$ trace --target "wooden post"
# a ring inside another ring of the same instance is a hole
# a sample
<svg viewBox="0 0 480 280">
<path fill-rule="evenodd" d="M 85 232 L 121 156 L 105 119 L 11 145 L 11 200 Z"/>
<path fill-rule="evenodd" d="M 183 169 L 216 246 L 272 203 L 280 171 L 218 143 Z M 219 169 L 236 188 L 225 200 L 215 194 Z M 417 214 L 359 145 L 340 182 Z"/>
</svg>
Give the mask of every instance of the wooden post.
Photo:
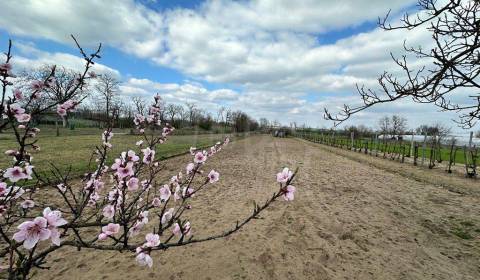
<svg viewBox="0 0 480 280">
<path fill-rule="evenodd" d="M 427 132 L 425 131 L 424 135 L 424 139 L 422 149 L 422 159 L 421 164 L 424 165 L 424 163 L 426 156 L 426 148 L 427 136 Z"/>
<path fill-rule="evenodd" d="M 413 155 L 414 145 L 414 133 L 412 130 L 411 140 L 410 151 L 409 156 Z"/>
<path fill-rule="evenodd" d="M 354 133 L 352 130 L 351 135 L 351 150 L 353 150 L 354 146 Z"/>
</svg>

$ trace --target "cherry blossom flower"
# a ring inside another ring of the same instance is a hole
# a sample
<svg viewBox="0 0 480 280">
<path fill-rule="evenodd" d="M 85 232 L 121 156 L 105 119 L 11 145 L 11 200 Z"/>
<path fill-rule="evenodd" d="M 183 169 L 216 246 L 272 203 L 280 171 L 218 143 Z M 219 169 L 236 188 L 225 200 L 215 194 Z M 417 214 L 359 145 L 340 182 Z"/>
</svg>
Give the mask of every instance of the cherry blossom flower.
<svg viewBox="0 0 480 280">
<path fill-rule="evenodd" d="M 48 207 L 44 209 L 43 213 L 43 217 L 47 220 L 48 224 L 48 229 L 50 230 L 51 234 L 50 238 L 51 238 L 52 243 L 58 246 L 60 246 L 60 232 L 59 232 L 57 227 L 67 224 L 67 222 L 65 219 L 61 218 L 61 212 L 57 210 L 52 211 L 49 207 Z"/>
<path fill-rule="evenodd" d="M 31 118 L 32 117 L 28 114 L 24 113 L 25 114 L 19 114 L 15 115 L 15 119 L 16 118 L 18 122 L 22 123 L 29 122 Z"/>
<path fill-rule="evenodd" d="M 61 191 L 59 192 L 65 193 L 66 189 L 66 187 L 62 182 L 60 185 L 59 183 L 56 187 Z"/>
<path fill-rule="evenodd" d="M 63 117 L 67 115 L 67 110 L 60 105 L 57 105 L 57 111 L 58 115 L 62 116 Z"/>
<path fill-rule="evenodd" d="M 168 223 L 172 218 L 174 213 L 174 208 L 171 208 L 167 210 L 162 216 L 161 221 L 162 225 L 164 225 Z"/>
<path fill-rule="evenodd" d="M 17 166 L 14 167 L 6 169 L 5 174 L 4 172 L 3 177 L 8 178 L 12 183 L 19 181 L 19 180 L 28 178 L 27 174 L 24 171 L 21 167 Z"/>
<path fill-rule="evenodd" d="M 211 170 L 209 174 L 208 173 L 208 178 L 210 183 L 214 183 L 218 181 L 219 179 L 219 173 L 214 170 Z"/>
<path fill-rule="evenodd" d="M 171 191 L 169 186 L 167 185 L 165 185 L 159 190 L 160 194 L 160 198 L 162 201 L 166 201 L 170 198 L 171 194 Z"/>
<path fill-rule="evenodd" d="M 50 238 L 51 233 L 47 226 L 47 220 L 43 217 L 37 217 L 32 221 L 26 221 L 22 223 L 17 227 L 20 231 L 16 232 L 13 236 L 13 239 L 18 242 L 23 242 L 23 247 L 28 250 L 33 248 L 38 242 Z"/>
<path fill-rule="evenodd" d="M 103 209 L 102 214 L 103 212 L 103 216 L 110 220 L 114 217 L 115 213 L 115 207 L 112 205 L 106 205 Z"/>
<path fill-rule="evenodd" d="M 152 163 L 154 159 L 155 154 L 155 150 L 150 149 L 150 147 L 145 148 L 147 149 L 142 149 L 142 151 L 144 155 L 143 159 L 143 163 L 148 164 Z"/>
<path fill-rule="evenodd" d="M 183 227 L 183 232 L 182 229 L 178 223 L 175 223 L 174 227 L 172 231 L 174 235 L 178 236 L 179 235 L 187 235 L 187 236 L 191 234 L 191 231 L 190 222 L 186 222 Z"/>
<path fill-rule="evenodd" d="M 152 205 L 155 207 L 160 207 L 161 205 L 161 199 L 157 197 L 154 197 L 152 201 Z"/>
<path fill-rule="evenodd" d="M 285 187 L 283 196 L 286 201 L 290 201 L 294 200 L 294 194 L 296 190 L 295 186 L 289 185 Z"/>
<path fill-rule="evenodd" d="M 204 152 L 197 152 L 194 157 L 194 162 L 197 163 L 204 163 L 206 161 L 207 157 Z"/>
<path fill-rule="evenodd" d="M 136 261 L 137 261 L 139 265 L 143 266 L 147 266 L 151 268 L 153 265 L 153 261 L 149 254 L 148 254 L 144 252 L 139 252 L 136 257 Z"/>
<path fill-rule="evenodd" d="M 133 162 L 128 162 L 125 167 L 120 167 L 118 168 L 116 173 L 120 179 L 122 179 L 128 176 L 133 176 L 134 174 L 133 166 Z"/>
<path fill-rule="evenodd" d="M 42 89 L 46 86 L 45 85 L 42 81 L 36 80 L 32 82 L 31 85 L 32 90 L 37 91 L 44 90 Z"/>
<path fill-rule="evenodd" d="M 139 179 L 134 177 L 133 177 L 128 180 L 127 185 L 129 191 L 136 191 L 138 189 L 139 185 Z"/>
<path fill-rule="evenodd" d="M 26 200 L 21 203 L 21 207 L 24 209 L 33 208 L 35 204 L 34 201 L 33 201 L 29 199 Z"/>
<path fill-rule="evenodd" d="M 20 105 L 16 103 L 13 103 L 9 105 L 10 112 L 15 115 L 20 115 L 24 113 L 25 112 L 25 108 L 24 110 Z"/>
<path fill-rule="evenodd" d="M 23 99 L 23 94 L 19 89 L 15 89 L 13 92 L 13 94 L 15 98 L 15 99 L 19 100 Z"/>
<path fill-rule="evenodd" d="M 195 155 L 195 151 L 197 150 L 196 147 L 190 147 L 190 151 L 189 149 L 191 155 Z"/>
<path fill-rule="evenodd" d="M 0 182 L 0 197 L 4 195 L 5 193 L 6 195 L 7 185 L 5 182 Z"/>
<path fill-rule="evenodd" d="M 285 183 L 292 177 L 293 173 L 286 167 L 281 172 L 277 174 L 277 182 L 281 183 Z"/>
<path fill-rule="evenodd" d="M 102 227 L 102 232 L 98 237 L 99 240 L 105 240 L 108 236 L 112 236 L 118 233 L 120 229 L 120 224 L 110 223 L 107 225 Z"/>
<path fill-rule="evenodd" d="M 159 245 L 160 245 L 160 236 L 158 234 L 148 233 L 145 238 L 147 242 L 144 245 L 144 246 L 153 248 Z"/>
<path fill-rule="evenodd" d="M 102 141 L 107 142 L 109 142 L 113 135 L 113 133 L 108 131 L 104 131 L 102 135 Z"/>
<path fill-rule="evenodd" d="M 186 167 L 186 172 L 187 174 L 191 174 L 191 173 L 193 170 L 195 166 L 194 163 L 189 163 Z"/>
</svg>

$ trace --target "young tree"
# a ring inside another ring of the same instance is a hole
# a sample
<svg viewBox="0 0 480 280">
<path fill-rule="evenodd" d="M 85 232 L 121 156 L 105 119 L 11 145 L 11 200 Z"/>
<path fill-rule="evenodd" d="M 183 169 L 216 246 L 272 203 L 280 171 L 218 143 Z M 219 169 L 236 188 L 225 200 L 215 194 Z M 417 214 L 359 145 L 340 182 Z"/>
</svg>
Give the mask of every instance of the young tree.
<svg viewBox="0 0 480 280">
<path fill-rule="evenodd" d="M 198 199 L 203 191 L 208 191 L 219 179 L 220 174 L 215 170 L 206 171 L 207 161 L 223 149 L 229 142 L 228 138 L 205 150 L 190 148 L 191 158 L 182 171 L 177 172 L 165 183 L 160 173 L 168 170 L 163 162 L 156 157 L 157 146 L 166 142 L 175 129 L 160 120 L 161 98 L 156 96 L 146 115 L 136 114 L 134 122 L 141 138 L 134 147 L 119 154 L 112 165 L 107 164 L 107 158 L 111 156 L 112 126 L 108 127 L 99 138 L 100 143 L 93 152 L 97 168 L 86 174 L 81 181 L 72 181 L 68 172 L 64 174 L 53 164 L 52 174 L 56 178 L 46 178 L 36 173 L 30 152 L 37 149 L 35 135 L 40 132 L 31 121 L 32 117 L 43 112 L 50 104 L 40 108 L 31 101 L 41 98 L 44 88 L 49 86 L 48 82 L 53 73 L 44 81 L 34 81 L 31 92 L 8 94 L 7 88 L 14 84 L 10 61 L 10 47 L 4 63 L 0 64 L 0 78 L 3 93 L 0 115 L 4 124 L 12 129 L 18 147 L 5 151 L 6 155 L 14 158 L 14 162 L 0 169 L 0 258 L 8 267 L 4 271 L 9 279 L 28 279 L 34 268 L 43 269 L 49 260 L 48 255 L 63 247 L 70 246 L 78 249 L 85 248 L 133 253 L 138 264 L 151 267 L 153 263 L 152 256 L 154 252 L 217 239 L 231 235 L 256 218 L 277 199 L 282 198 L 288 202 L 294 199 L 295 188 L 292 184 L 297 173 L 285 168 L 276 175 L 278 190 L 262 204 L 254 204 L 254 210 L 242 220 L 238 221 L 228 230 L 204 237 L 197 237 L 192 234 L 193 223 L 185 217 L 191 207 L 190 202 L 193 198 Z M 75 90 L 80 89 L 93 62 L 101 49 L 89 56 L 78 46 L 85 61 L 85 70 L 80 77 Z M 58 113 L 62 115 L 71 111 L 76 104 L 70 99 L 58 105 Z M 22 106 L 17 102 L 25 98 L 27 102 Z M 156 134 L 153 128 L 162 131 Z M 69 96 L 73 98 L 75 94 L 71 92 Z"/>
<path fill-rule="evenodd" d="M 343 111 L 336 115 L 331 114 L 325 108 L 325 118 L 335 121 L 336 125 L 346 120 L 352 115 L 375 105 L 391 102 L 410 97 L 414 102 L 425 103 L 430 103 L 436 106 L 442 111 L 453 111 L 459 113 L 458 123 L 465 128 L 473 127 L 480 117 L 480 84 L 478 80 L 480 73 L 479 53 L 480 45 L 480 0 L 449 0 L 445 1 L 427 0 L 419 0 L 418 5 L 422 10 L 415 17 L 411 17 L 407 14 L 403 17 L 401 26 L 392 26 L 387 23 L 389 15 L 379 22 L 380 27 L 387 31 L 398 29 L 410 30 L 424 28 L 431 33 L 432 46 L 405 47 L 405 51 L 415 57 L 415 61 L 426 61 L 426 64 L 418 68 L 414 68 L 408 63 L 406 54 L 399 59 L 392 56 L 394 61 L 402 72 L 404 76 L 399 76 L 386 72 L 379 77 L 379 90 L 369 89 L 357 85 L 357 89 L 364 104 L 356 106 L 344 105 Z M 462 101 L 458 96 L 463 93 L 467 93 L 466 101 Z"/>
</svg>

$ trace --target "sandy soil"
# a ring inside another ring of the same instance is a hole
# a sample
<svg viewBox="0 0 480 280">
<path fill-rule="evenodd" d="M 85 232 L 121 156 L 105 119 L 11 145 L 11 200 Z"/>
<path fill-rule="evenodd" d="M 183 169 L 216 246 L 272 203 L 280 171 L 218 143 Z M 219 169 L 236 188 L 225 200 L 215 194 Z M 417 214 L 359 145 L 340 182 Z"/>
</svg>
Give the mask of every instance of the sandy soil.
<svg viewBox="0 0 480 280">
<path fill-rule="evenodd" d="M 452 191 L 452 187 L 441 183 L 443 174 L 432 176 L 428 171 L 391 162 L 402 168 L 401 172 L 390 166 L 383 167 L 385 160 L 357 155 L 351 159 L 352 153 L 295 139 L 280 139 L 267 136 L 255 136 L 233 143 L 209 162 L 209 167 L 221 171 L 221 182 L 196 200 L 188 216 L 192 224 L 192 229 L 198 237 L 218 232 L 250 212 L 253 199 L 263 201 L 275 191 L 274 174 L 283 166 L 300 167 L 295 201 L 289 203 L 282 201 L 276 203 L 262 215 L 263 219 L 255 220 L 235 235 L 225 239 L 154 253 L 154 268 L 148 269 L 137 266 L 132 253 L 95 252 L 88 250 L 77 251 L 72 248 L 62 248 L 50 256 L 50 271 L 36 271 L 34 279 L 293 279 L 480 279 L 480 197 L 474 187 L 475 182 L 456 178 L 452 185 L 454 190 L 468 188 L 470 192 Z M 187 161 L 185 157 L 170 159 L 172 172 Z"/>
</svg>

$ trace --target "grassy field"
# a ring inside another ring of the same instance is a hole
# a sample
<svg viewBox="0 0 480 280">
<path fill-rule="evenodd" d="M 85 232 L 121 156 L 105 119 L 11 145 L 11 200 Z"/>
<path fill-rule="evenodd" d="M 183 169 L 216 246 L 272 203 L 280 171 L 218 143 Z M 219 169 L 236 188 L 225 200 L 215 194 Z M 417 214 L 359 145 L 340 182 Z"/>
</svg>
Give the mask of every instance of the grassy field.
<svg viewBox="0 0 480 280">
<path fill-rule="evenodd" d="M 56 165 L 61 170 L 66 171 L 70 166 L 72 169 L 72 175 L 80 175 L 95 168 L 95 163 L 89 164 L 89 160 L 96 145 L 101 145 L 101 133 L 104 131 L 96 128 L 85 128 L 72 130 L 68 129 L 61 129 L 60 136 L 56 137 L 56 132 L 54 128 L 49 128 L 43 127 L 38 135 L 38 144 L 42 149 L 36 152 L 32 152 L 33 158 L 33 163 L 40 174 L 50 174 L 51 164 Z M 156 155 L 157 158 L 167 157 L 187 151 L 192 146 L 200 147 L 213 144 L 223 138 L 223 134 L 204 134 L 200 135 L 187 135 L 171 136 L 166 143 L 157 146 Z M 109 163 L 123 151 L 133 149 L 139 153 L 139 148 L 135 146 L 135 142 L 142 138 L 138 135 L 130 135 L 128 130 L 114 130 L 114 136 L 111 141 L 113 145 L 113 148 L 109 158 Z M 11 163 L 11 158 L 3 154 L 3 151 L 10 149 L 16 149 L 17 147 L 12 134 L 6 132 L 0 134 L 0 151 L 2 151 L 2 155 L 0 155 L 0 168 L 8 167 Z"/>
</svg>

